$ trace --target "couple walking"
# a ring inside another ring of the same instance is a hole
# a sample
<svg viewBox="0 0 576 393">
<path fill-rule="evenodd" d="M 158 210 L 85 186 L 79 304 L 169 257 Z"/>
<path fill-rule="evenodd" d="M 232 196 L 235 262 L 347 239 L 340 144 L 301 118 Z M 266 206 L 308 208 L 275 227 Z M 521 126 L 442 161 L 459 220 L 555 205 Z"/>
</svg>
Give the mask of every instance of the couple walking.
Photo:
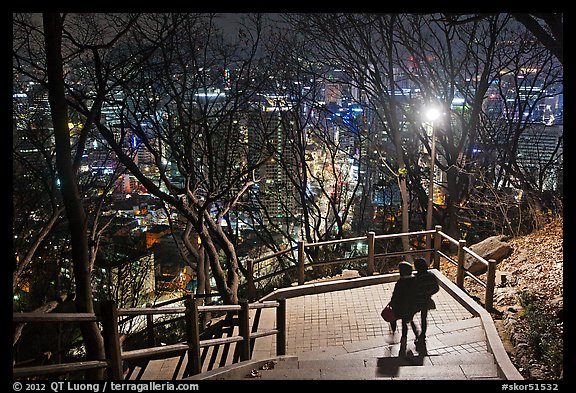
<svg viewBox="0 0 576 393">
<path fill-rule="evenodd" d="M 426 354 L 426 348 L 427 316 L 429 309 L 436 308 L 431 296 L 440 290 L 437 279 L 428 269 L 427 261 L 422 258 L 417 258 L 414 262 L 416 273 L 412 274 L 413 268 L 409 262 L 404 261 L 399 264 L 399 269 L 400 277 L 395 286 L 390 303 L 397 319 L 401 320 L 401 326 L 400 356 L 404 356 L 406 352 L 408 329 L 409 322 L 416 338 L 415 342 L 417 351 L 421 354 Z M 417 312 L 420 312 L 421 318 L 420 333 L 413 319 Z M 392 327 L 395 331 L 395 322 L 393 322 Z"/>
</svg>

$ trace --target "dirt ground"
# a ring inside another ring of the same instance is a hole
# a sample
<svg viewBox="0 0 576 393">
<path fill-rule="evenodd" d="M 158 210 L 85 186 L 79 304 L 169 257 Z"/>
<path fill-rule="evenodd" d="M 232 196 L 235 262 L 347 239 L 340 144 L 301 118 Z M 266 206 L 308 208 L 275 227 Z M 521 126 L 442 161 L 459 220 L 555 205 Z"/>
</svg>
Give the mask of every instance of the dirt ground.
<svg viewBox="0 0 576 393">
<path fill-rule="evenodd" d="M 546 366 L 539 363 L 538 356 L 529 353 L 521 355 L 517 352 L 518 343 L 511 341 L 510 336 L 519 337 L 527 335 L 527 325 L 521 316 L 522 312 L 518 294 L 525 291 L 533 294 L 545 307 L 543 311 L 548 315 L 555 316 L 562 315 L 563 307 L 563 218 L 556 218 L 541 229 L 527 235 L 508 240 L 513 249 L 512 255 L 498 263 L 494 305 L 492 314 L 511 359 L 516 366 L 527 379 L 553 377 Z M 465 291 L 480 303 L 484 304 L 485 288 L 471 279 L 465 279 Z M 455 281 L 456 267 L 445 259 L 441 259 L 440 269 L 443 274 Z M 525 352 L 536 351 L 532 348 L 526 348 Z M 481 279 L 485 280 L 485 276 L 480 275 Z"/>
</svg>

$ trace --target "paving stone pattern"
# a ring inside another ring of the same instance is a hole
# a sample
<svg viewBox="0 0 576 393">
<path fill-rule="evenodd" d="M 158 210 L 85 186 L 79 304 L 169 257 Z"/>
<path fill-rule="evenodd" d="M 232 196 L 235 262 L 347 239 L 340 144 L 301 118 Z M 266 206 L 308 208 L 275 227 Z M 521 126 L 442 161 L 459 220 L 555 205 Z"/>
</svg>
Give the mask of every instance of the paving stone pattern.
<svg viewBox="0 0 576 393">
<path fill-rule="evenodd" d="M 410 330 L 408 338 L 407 356 L 399 356 L 400 326 L 393 333 L 389 324 L 380 317 L 380 313 L 391 297 L 395 284 L 391 282 L 290 298 L 286 299 L 287 341 L 286 355 L 293 355 L 293 360 L 279 363 L 277 369 L 257 371 L 259 379 L 498 379 L 493 356 L 489 353 L 485 333 L 479 317 L 472 314 L 443 288 L 433 296 L 437 308 L 428 312 L 427 354 L 418 353 L 413 342 L 415 337 Z M 175 364 L 175 359 L 151 361 L 142 379 L 171 379 Z M 252 357 L 253 361 L 269 359 L 276 355 L 276 334 L 256 339 Z M 258 331 L 276 328 L 276 309 L 262 309 Z M 419 328 L 419 313 L 415 319 Z M 251 310 L 253 320 L 255 310 Z"/>
<path fill-rule="evenodd" d="M 399 341 L 400 326 L 397 327 L 396 335 L 392 333 L 390 325 L 380 317 L 380 313 L 391 297 L 394 283 L 388 283 L 291 298 L 287 299 L 287 354 L 299 355 L 306 352 L 327 348 L 348 345 L 357 342 L 380 340 L 380 346 L 385 346 L 387 340 Z M 428 313 L 428 335 L 433 334 L 436 326 L 471 318 L 474 316 L 442 289 L 432 297 L 437 307 Z M 257 340 L 255 350 L 257 356 L 266 357 L 275 355 L 275 336 L 271 336 L 268 341 L 265 337 Z M 263 315 L 260 325 L 263 328 L 273 328 L 274 315 L 269 312 L 268 316 Z M 475 348 L 457 347 L 444 349 L 451 352 L 466 352 Z M 418 328 L 420 326 L 419 313 L 415 319 Z M 409 339 L 414 337 L 410 331 Z M 266 344 L 268 350 L 263 348 Z"/>
</svg>

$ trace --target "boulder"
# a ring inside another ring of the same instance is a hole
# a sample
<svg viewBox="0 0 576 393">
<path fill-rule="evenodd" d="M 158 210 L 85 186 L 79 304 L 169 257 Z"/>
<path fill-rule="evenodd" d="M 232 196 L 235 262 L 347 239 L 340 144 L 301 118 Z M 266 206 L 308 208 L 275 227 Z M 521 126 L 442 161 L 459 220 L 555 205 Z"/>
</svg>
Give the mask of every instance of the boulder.
<svg viewBox="0 0 576 393">
<path fill-rule="evenodd" d="M 512 254 L 513 249 L 510 243 L 507 242 L 508 237 L 501 235 L 494 235 L 496 236 L 489 237 L 469 247 L 473 251 L 478 255 L 482 257 L 486 260 L 494 259 L 498 263 L 507 258 Z M 464 263 L 464 267 L 472 274 L 477 276 L 487 272 L 487 266 L 467 253 Z"/>
</svg>

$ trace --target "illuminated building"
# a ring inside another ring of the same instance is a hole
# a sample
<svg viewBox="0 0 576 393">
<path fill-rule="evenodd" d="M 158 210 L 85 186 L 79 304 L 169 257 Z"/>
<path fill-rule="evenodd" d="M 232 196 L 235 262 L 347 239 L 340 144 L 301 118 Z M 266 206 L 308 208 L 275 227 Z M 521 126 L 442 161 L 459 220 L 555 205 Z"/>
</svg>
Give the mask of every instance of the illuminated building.
<svg viewBox="0 0 576 393">
<path fill-rule="evenodd" d="M 294 187 L 287 172 L 296 170 L 293 143 L 293 135 L 295 123 L 291 109 L 291 104 L 286 96 L 266 95 L 261 95 L 259 101 L 254 105 L 253 110 L 248 122 L 248 137 L 250 149 L 249 159 L 252 164 L 269 156 L 264 165 L 257 169 L 255 175 L 260 181 L 257 187 L 258 200 L 272 219 L 282 219 L 291 215 L 295 208 Z"/>
</svg>

